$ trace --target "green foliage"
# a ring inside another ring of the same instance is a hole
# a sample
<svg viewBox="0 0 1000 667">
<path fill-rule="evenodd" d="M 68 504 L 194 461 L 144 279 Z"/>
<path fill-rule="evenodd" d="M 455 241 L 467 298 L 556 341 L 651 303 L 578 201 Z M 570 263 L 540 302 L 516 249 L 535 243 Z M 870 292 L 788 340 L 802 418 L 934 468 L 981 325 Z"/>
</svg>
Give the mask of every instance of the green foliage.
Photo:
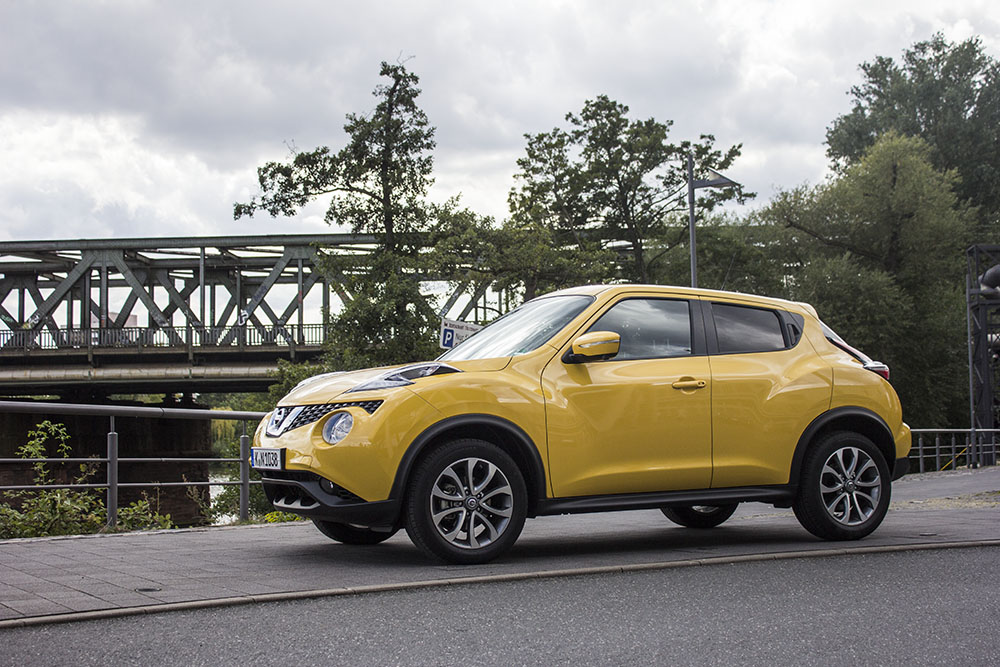
<svg viewBox="0 0 1000 667">
<path fill-rule="evenodd" d="M 827 132 L 828 155 L 842 168 L 857 162 L 882 135 L 892 131 L 924 139 L 929 144 L 931 164 L 939 170 L 955 169 L 962 178 L 955 186 L 958 198 L 979 207 L 982 221 L 997 222 L 1000 211 L 1000 62 L 985 54 L 980 39 L 974 37 L 956 44 L 937 34 L 929 40 L 916 43 L 904 53 L 900 63 L 882 55 L 861 65 L 864 81 L 850 90 L 854 103 L 853 111 L 837 118 Z M 996 241 L 994 227 L 991 242 Z"/>
<path fill-rule="evenodd" d="M 325 218 L 329 224 L 346 224 L 355 232 L 377 233 L 377 248 L 367 257 L 368 271 L 357 271 L 353 256 L 328 253 L 319 268 L 342 284 L 350 296 L 330 322 L 331 332 L 324 368 L 345 369 L 392 364 L 435 356 L 434 335 L 438 320 L 420 293 L 417 252 L 421 245 L 413 233 L 427 231 L 431 223 L 426 195 L 431 183 L 433 138 L 434 130 L 415 100 L 419 97 L 418 78 L 401 64 L 382 63 L 380 75 L 389 81 L 376 87 L 373 94 L 379 101 L 371 115 L 349 114 L 344 128 L 349 142 L 337 154 L 324 146 L 309 152 L 296 152 L 289 163 L 269 163 L 257 170 L 262 197 L 234 207 L 236 219 L 263 210 L 272 215 L 291 215 L 319 195 L 331 198 Z"/>
<path fill-rule="evenodd" d="M 937 171 L 931 163 L 929 147 L 922 140 L 888 132 L 841 175 L 825 185 L 782 193 L 760 215 L 760 220 L 786 232 L 775 244 L 775 255 L 786 263 L 785 297 L 812 302 L 823 318 L 852 344 L 891 365 L 894 383 L 903 401 L 905 414 L 927 427 L 961 423 L 965 410 L 965 360 L 962 250 L 969 241 L 973 220 L 972 212 L 954 195 L 955 173 Z"/>
<path fill-rule="evenodd" d="M 559 247 L 555 231 L 535 219 L 510 219 L 498 227 L 491 218 L 480 216 L 468 209 L 460 209 L 454 201 L 436 209 L 430 244 L 433 249 L 423 259 L 430 273 L 457 283 L 468 280 L 477 283 L 488 281 L 496 288 L 523 293 L 523 299 L 528 300 L 552 290 L 588 283 L 598 283 L 610 278 L 610 270 L 616 258 L 615 253 L 597 248 L 582 248 L 576 245 Z"/>
<path fill-rule="evenodd" d="M 779 240 L 785 231 L 751 219 L 745 221 L 728 218 L 711 218 L 698 226 L 698 275 L 700 287 L 764 295 L 779 296 L 785 293 L 788 263 L 783 256 L 783 248 Z M 684 244 L 671 247 L 663 259 L 651 272 L 652 281 L 661 284 L 687 285 L 690 279 L 688 245 Z"/>
<path fill-rule="evenodd" d="M 372 94 L 380 100 L 371 115 L 349 114 L 344 129 L 350 139 L 346 146 L 335 154 L 326 145 L 309 152 L 294 152 L 289 163 L 270 162 L 257 170 L 262 196 L 234 206 L 234 217 L 250 216 L 262 209 L 273 216 L 290 216 L 315 198 L 323 195 L 331 197 L 325 218 L 329 224 L 346 224 L 355 232 L 371 232 L 385 234 L 384 247 L 390 254 L 399 250 L 405 234 L 426 228 L 427 220 L 424 198 L 431 183 L 433 138 L 434 130 L 417 104 L 419 78 L 401 64 L 393 65 L 382 62 L 380 75 L 389 79 L 388 83 L 378 85 Z"/>
<path fill-rule="evenodd" d="M 45 489 L 36 491 L 6 492 L 12 503 L 0 504 L 0 539 L 95 533 L 105 531 L 107 520 L 103 500 L 96 490 Z M 72 450 L 65 426 L 45 420 L 27 433 L 27 442 L 16 450 L 17 456 L 24 459 L 47 458 L 69 458 Z M 119 509 L 119 530 L 173 527 L 169 515 L 160 515 L 147 497 Z M 34 485 L 56 484 L 56 480 L 45 461 L 32 464 Z M 87 483 L 95 473 L 94 465 L 80 464 L 78 475 L 68 483 L 79 484 Z M 47 454 L 47 445 L 54 445 L 54 457 Z"/>
<path fill-rule="evenodd" d="M 439 320 L 421 293 L 419 276 L 414 267 L 415 260 L 408 256 L 383 250 L 370 257 L 371 266 L 367 274 L 350 274 L 345 282 L 348 291 L 357 296 L 346 303 L 331 321 L 324 361 L 326 368 L 344 370 L 389 365 L 433 358 L 438 352 L 435 341 Z M 328 258 L 322 265 L 329 266 L 333 258 Z"/>
<path fill-rule="evenodd" d="M 159 514 L 157 501 L 151 501 L 145 492 L 141 500 L 135 501 L 126 506 L 119 508 L 117 515 L 117 531 L 124 531 L 167 529 L 174 528 L 173 523 L 169 514 L 163 515 Z"/>
<path fill-rule="evenodd" d="M 574 245 L 583 252 L 614 248 L 619 254 L 615 275 L 627 280 L 649 282 L 654 266 L 685 238 L 686 222 L 673 214 L 686 208 L 686 157 L 692 152 L 697 171 L 728 168 L 741 153 L 738 144 L 723 152 L 714 147 L 714 136 L 702 135 L 699 142 L 667 143 L 670 121 L 634 120 L 628 117 L 629 108 L 602 95 L 585 103 L 580 115 L 568 114 L 569 130 L 556 128 L 548 132 L 527 136 L 526 155 L 518 160 L 518 185 L 509 196 L 513 220 L 523 226 L 527 221 L 549 229 L 560 246 Z M 710 190 L 697 199 L 701 211 L 709 211 L 722 200 L 737 198 L 740 202 L 753 195 L 737 189 Z"/>
</svg>

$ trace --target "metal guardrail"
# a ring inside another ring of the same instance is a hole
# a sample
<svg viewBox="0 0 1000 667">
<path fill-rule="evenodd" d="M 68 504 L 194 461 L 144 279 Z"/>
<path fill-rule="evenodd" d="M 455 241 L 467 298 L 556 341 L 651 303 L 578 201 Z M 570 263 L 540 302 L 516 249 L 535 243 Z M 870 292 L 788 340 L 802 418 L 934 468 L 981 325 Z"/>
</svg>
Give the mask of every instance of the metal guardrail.
<svg viewBox="0 0 1000 667">
<path fill-rule="evenodd" d="M 190 327 L 140 327 L 42 330 L 36 331 L 8 330 L 0 331 L 0 346 L 4 349 L 49 349 L 175 347 L 181 346 L 210 347 L 276 345 L 280 346 L 321 345 L 325 337 L 325 324 L 309 324 L 304 325 L 266 326 Z"/>
<path fill-rule="evenodd" d="M 996 465 L 1000 429 L 911 429 L 915 439 L 908 458 L 917 465 L 910 470 L 915 472 L 938 471 L 955 468 L 961 465 L 975 468 L 981 465 Z"/>
<path fill-rule="evenodd" d="M 86 484 L 11 485 L 0 487 L 0 491 L 55 489 L 91 489 L 106 488 L 107 525 L 113 528 L 117 525 L 118 503 L 118 490 L 125 487 L 215 486 L 239 485 L 239 517 L 243 522 L 249 518 L 249 485 L 261 483 L 250 480 L 249 454 L 250 438 L 246 431 L 246 421 L 259 421 L 266 413 L 258 412 L 224 411 L 124 406 L 109 406 L 36 402 L 0 401 L 0 412 L 27 414 L 55 414 L 109 417 L 110 423 L 107 435 L 107 455 L 103 458 L 0 458 L 0 464 L 29 464 L 43 462 L 74 463 L 107 463 L 106 483 Z M 115 430 L 115 417 L 210 420 L 234 420 L 243 422 L 243 431 L 239 438 L 240 458 L 208 458 L 186 457 L 147 458 L 119 457 L 118 434 Z M 239 463 L 240 477 L 239 481 L 173 482 L 135 482 L 123 483 L 118 481 L 119 463 L 155 463 L 191 463 L 208 462 Z"/>
<path fill-rule="evenodd" d="M 138 327 L 78 329 L 0 330 L 0 351 L 65 350 L 168 348 L 218 348 L 270 346 L 289 347 L 322 345 L 326 337 L 326 326 L 322 324 L 263 326 L 249 324 L 220 327 Z"/>
<path fill-rule="evenodd" d="M 64 463 L 107 463 L 106 483 L 84 484 L 13 485 L 0 487 L 0 492 L 22 490 L 107 488 L 106 504 L 109 527 L 117 526 L 118 490 L 124 487 L 214 486 L 239 485 L 239 518 L 245 521 L 249 516 L 249 485 L 260 483 L 250 480 L 249 451 L 250 438 L 246 431 L 246 421 L 259 421 L 267 413 L 183 409 L 34 402 L 0 401 L 0 412 L 31 414 L 59 414 L 109 417 L 110 422 L 107 437 L 107 457 L 100 458 L 0 458 L 0 464 L 28 464 L 41 462 Z M 234 420 L 243 422 L 243 432 L 240 436 L 240 458 L 203 458 L 187 457 L 145 458 L 119 457 L 118 434 L 115 430 L 115 417 L 214 420 Z M 926 472 L 934 461 L 933 471 L 961 466 L 996 465 L 1000 429 L 985 430 L 961 429 L 911 429 L 916 439 L 908 458 L 916 463 L 916 472 Z M 118 481 L 118 464 L 123 463 L 155 463 L 195 463 L 202 462 L 240 463 L 240 477 L 239 481 L 175 482 L 139 482 L 123 483 Z"/>
</svg>

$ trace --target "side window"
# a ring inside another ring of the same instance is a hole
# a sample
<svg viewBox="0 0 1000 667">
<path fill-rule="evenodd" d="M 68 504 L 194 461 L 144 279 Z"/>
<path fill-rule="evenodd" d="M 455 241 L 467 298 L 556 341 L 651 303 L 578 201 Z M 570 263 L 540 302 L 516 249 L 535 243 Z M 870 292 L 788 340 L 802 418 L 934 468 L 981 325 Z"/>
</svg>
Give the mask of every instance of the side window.
<svg viewBox="0 0 1000 667">
<path fill-rule="evenodd" d="M 606 312 L 590 327 L 588 331 L 616 331 L 621 337 L 620 351 L 613 360 L 639 359 L 692 355 L 692 336 L 689 303 L 683 300 L 644 298 L 631 298 L 619 302 Z"/>
<path fill-rule="evenodd" d="M 777 313 L 768 309 L 717 303 L 712 303 L 712 310 L 718 342 L 719 352 L 723 354 L 770 351 L 785 349 L 786 343 L 782 330 L 782 323 Z"/>
</svg>

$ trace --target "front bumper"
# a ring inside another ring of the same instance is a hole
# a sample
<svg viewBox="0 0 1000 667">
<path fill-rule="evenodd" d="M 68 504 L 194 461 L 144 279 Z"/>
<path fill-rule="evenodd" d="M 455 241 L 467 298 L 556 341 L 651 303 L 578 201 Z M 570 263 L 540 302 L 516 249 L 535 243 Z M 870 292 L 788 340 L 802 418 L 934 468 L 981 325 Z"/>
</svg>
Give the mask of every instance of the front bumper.
<svg viewBox="0 0 1000 667">
<path fill-rule="evenodd" d="M 910 464 L 909 458 L 902 458 L 896 459 L 893 469 L 892 481 L 898 480 L 909 472 Z"/>
<path fill-rule="evenodd" d="M 372 527 L 395 527 L 399 521 L 401 502 L 395 499 L 370 502 L 366 501 L 347 490 L 313 473 L 304 471 L 263 471 L 262 484 L 267 498 L 277 510 L 291 513 L 314 519 Z"/>
</svg>

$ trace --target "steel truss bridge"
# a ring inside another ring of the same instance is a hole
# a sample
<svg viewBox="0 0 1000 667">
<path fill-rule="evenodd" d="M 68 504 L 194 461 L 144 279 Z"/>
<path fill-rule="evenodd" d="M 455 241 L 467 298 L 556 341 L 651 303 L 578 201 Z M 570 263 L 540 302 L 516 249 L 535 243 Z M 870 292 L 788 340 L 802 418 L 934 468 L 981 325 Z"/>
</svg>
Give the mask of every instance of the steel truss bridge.
<svg viewBox="0 0 1000 667">
<path fill-rule="evenodd" d="M 289 235 L 0 242 L 0 394 L 90 394 L 205 391 L 259 391 L 268 387 L 278 359 L 305 360 L 318 356 L 327 337 L 322 314 L 351 299 L 341 275 L 324 275 L 317 266 L 323 252 L 356 255 L 355 270 L 364 271 L 378 240 L 374 235 L 326 234 L 322 235 Z M 445 302 L 440 312 L 462 319 L 482 304 L 489 285 L 461 284 Z"/>
</svg>

